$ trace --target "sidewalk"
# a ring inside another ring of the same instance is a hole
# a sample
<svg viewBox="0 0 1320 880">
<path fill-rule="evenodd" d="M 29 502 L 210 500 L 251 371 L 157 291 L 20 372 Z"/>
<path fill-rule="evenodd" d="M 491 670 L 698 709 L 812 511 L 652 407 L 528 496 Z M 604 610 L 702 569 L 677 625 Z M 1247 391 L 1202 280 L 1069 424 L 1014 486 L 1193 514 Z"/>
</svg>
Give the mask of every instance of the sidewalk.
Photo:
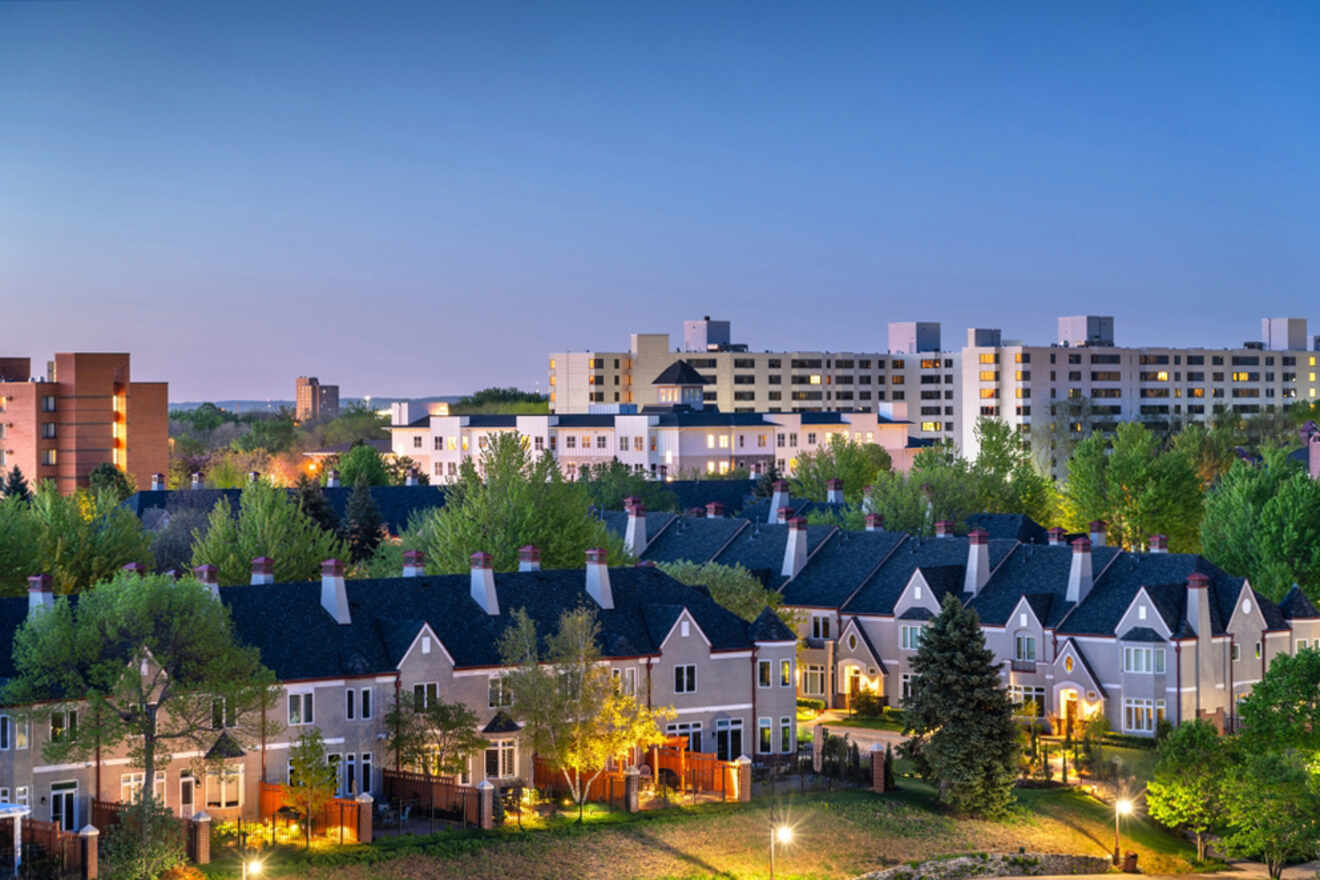
<svg viewBox="0 0 1320 880">
<path fill-rule="evenodd" d="M 839 710 L 827 710 L 809 722 L 802 722 L 802 726 L 814 729 L 819 726 L 823 726 L 830 730 L 831 734 L 841 736 L 846 733 L 851 741 L 858 743 L 863 750 L 873 744 L 899 746 L 908 739 L 896 731 L 849 726 L 839 723 L 848 719 L 847 713 Z"/>
</svg>

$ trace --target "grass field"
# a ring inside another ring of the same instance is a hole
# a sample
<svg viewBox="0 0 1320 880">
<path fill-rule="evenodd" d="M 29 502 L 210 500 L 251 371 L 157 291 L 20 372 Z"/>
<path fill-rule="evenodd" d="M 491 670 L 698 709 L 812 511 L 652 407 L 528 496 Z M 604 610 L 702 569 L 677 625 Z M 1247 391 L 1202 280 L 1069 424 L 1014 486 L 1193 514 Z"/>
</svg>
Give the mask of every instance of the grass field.
<svg viewBox="0 0 1320 880">
<path fill-rule="evenodd" d="M 760 799 L 745 805 L 721 804 L 634 815 L 593 812 L 586 826 L 573 826 L 566 817 L 537 832 L 502 831 L 482 836 L 472 832 L 451 832 L 425 837 L 393 839 L 370 849 L 375 864 L 329 864 L 334 854 L 317 855 L 309 864 L 297 851 L 269 853 L 264 875 L 332 880 L 366 880 L 372 878 L 459 880 L 548 880 L 569 877 L 648 880 L 706 877 L 746 880 L 765 876 L 771 811 L 794 827 L 794 841 L 777 859 L 777 877 L 822 880 L 840 880 L 886 865 L 964 852 L 1014 852 L 1018 850 L 1104 855 L 1113 848 L 1113 819 L 1108 807 L 1068 790 L 1020 790 L 1018 807 L 1008 819 L 998 822 L 957 819 L 936 809 L 930 788 L 904 779 L 901 791 L 883 796 L 851 790 Z M 1144 872 L 1186 872 L 1194 849 L 1143 819 L 1125 820 L 1123 848 L 1138 851 Z M 207 873 L 216 878 L 237 877 L 237 866 L 230 855 L 228 863 L 218 861 Z M 357 848 L 350 847 L 339 857 L 346 862 Z"/>
</svg>

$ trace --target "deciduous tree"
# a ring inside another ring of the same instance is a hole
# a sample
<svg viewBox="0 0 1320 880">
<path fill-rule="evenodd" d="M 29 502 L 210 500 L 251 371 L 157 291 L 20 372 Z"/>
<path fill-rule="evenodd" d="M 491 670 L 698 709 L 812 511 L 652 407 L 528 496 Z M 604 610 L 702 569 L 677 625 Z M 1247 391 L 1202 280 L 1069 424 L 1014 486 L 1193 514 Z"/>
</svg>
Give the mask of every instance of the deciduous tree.
<svg viewBox="0 0 1320 880">
<path fill-rule="evenodd" d="M 88 477 L 90 492 L 98 495 L 103 492 L 109 492 L 120 502 L 126 499 L 136 491 L 134 482 L 130 476 L 112 464 L 103 462 L 92 469 Z"/>
<path fill-rule="evenodd" d="M 479 719 L 474 711 L 461 702 L 450 703 L 436 698 L 420 705 L 415 698 L 404 697 L 401 701 L 392 706 L 385 719 L 388 749 L 396 753 L 401 765 L 420 767 L 428 774 L 458 776 L 467 770 L 470 758 L 485 749 L 488 743 L 477 731 Z"/>
<path fill-rule="evenodd" d="M 1225 780 L 1227 809 L 1230 832 L 1222 841 L 1230 855 L 1261 860 L 1266 864 L 1270 879 L 1279 880 L 1286 863 L 1312 857 L 1320 834 L 1320 798 L 1313 775 L 1308 771 L 1304 757 L 1294 751 L 1249 751 L 1234 773 Z"/>
<path fill-rule="evenodd" d="M 52 575 L 56 593 L 71 593 L 86 589 L 96 582 L 110 578 L 125 564 L 135 562 L 151 568 L 150 536 L 133 513 L 120 505 L 118 497 L 111 493 L 93 494 L 82 489 L 66 497 L 58 491 L 53 481 L 46 481 L 38 490 L 31 501 L 30 510 L 37 529 L 37 571 Z"/>
<path fill-rule="evenodd" d="M 832 434 L 827 444 L 818 447 L 816 451 L 799 453 L 790 486 L 793 495 L 823 502 L 827 499 L 827 482 L 832 479 L 842 479 L 845 502 L 855 506 L 860 504 L 864 487 L 875 483 L 882 475 L 891 472 L 892 459 L 883 447 L 877 444 L 857 441 L 844 434 Z"/>
<path fill-rule="evenodd" d="M 364 444 L 354 446 L 338 458 L 338 468 L 342 482 L 346 485 L 355 486 L 360 479 L 365 479 L 369 486 L 384 486 L 390 484 L 390 478 L 380 454 L 374 447 Z"/>
<path fill-rule="evenodd" d="M 1186 829 L 1195 835 L 1198 861 L 1206 861 L 1206 835 L 1222 821 L 1224 815 L 1223 782 L 1231 773 L 1226 745 L 1213 726 L 1204 720 L 1194 720 L 1178 726 L 1160 744 L 1153 776 L 1147 787 L 1147 802 L 1150 816 L 1169 827 Z"/>
<path fill-rule="evenodd" d="M 1249 751 L 1258 752 L 1273 749 L 1295 749 L 1312 758 L 1320 758 L 1320 650 L 1303 650 L 1292 654 L 1280 654 L 1273 658 L 1263 678 L 1253 686 L 1251 692 L 1240 704 L 1241 736 Z"/>
<path fill-rule="evenodd" d="M 318 728 L 312 728 L 304 731 L 289 750 L 290 778 L 285 790 L 291 804 L 302 816 L 306 848 L 310 848 L 311 833 L 314 820 L 334 797 L 337 786 L 337 768 L 329 763 L 323 738 Z"/>
<path fill-rule="evenodd" d="M 790 627 L 792 615 L 780 611 L 782 598 L 777 591 L 769 589 L 751 572 L 740 564 L 730 566 L 712 562 L 695 563 L 688 561 L 660 563 L 659 568 L 671 577 L 690 586 L 705 586 L 718 604 L 747 621 L 754 621 L 767 606 L 783 617 L 787 616 Z"/>
</svg>

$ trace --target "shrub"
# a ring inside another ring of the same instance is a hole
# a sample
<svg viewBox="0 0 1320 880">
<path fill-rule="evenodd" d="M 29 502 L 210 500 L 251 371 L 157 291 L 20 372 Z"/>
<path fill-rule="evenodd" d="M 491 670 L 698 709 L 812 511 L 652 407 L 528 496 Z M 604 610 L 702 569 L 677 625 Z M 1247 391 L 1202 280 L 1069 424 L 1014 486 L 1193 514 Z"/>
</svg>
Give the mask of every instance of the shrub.
<svg viewBox="0 0 1320 880">
<path fill-rule="evenodd" d="M 154 798 L 144 798 L 142 801 L 121 812 L 119 822 L 107 831 L 101 847 L 105 865 L 103 875 L 109 880 L 152 880 L 185 860 L 185 847 L 181 825 L 169 809 Z"/>
<path fill-rule="evenodd" d="M 876 694 L 869 692 L 861 692 L 856 696 L 853 706 L 853 710 L 857 716 L 865 718 L 880 718 L 884 713 L 885 707 L 881 698 Z"/>
<path fill-rule="evenodd" d="M 817 713 L 823 712 L 826 707 L 825 701 L 822 699 L 798 697 L 796 703 L 798 708 L 800 709 L 813 711 Z"/>
</svg>

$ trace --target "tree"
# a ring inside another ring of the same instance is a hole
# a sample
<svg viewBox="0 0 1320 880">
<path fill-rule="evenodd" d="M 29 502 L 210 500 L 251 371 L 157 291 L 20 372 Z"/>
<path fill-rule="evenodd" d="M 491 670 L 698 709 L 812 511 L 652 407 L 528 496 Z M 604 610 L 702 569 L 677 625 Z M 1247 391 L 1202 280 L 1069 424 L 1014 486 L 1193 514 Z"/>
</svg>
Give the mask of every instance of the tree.
<svg viewBox="0 0 1320 880">
<path fill-rule="evenodd" d="M 168 575 L 138 576 L 123 571 L 79 596 L 76 605 L 61 597 L 52 608 L 29 616 L 15 632 L 13 657 L 16 673 L 4 689 L 3 698 L 7 705 L 23 707 L 30 720 L 50 722 L 53 713 L 77 711 L 77 722 L 64 725 L 62 735 L 47 740 L 42 750 L 43 759 L 55 763 L 83 760 L 101 748 L 127 743 L 132 764 L 143 769 L 148 790 L 157 766 L 168 761 L 170 748 L 204 752 L 215 742 L 214 713 L 218 702 L 232 722 L 230 736 L 252 739 L 261 729 L 260 709 L 275 705 L 274 675 L 261 664 L 257 649 L 238 644 L 228 610 L 200 582 L 188 577 L 177 582 Z"/>
<path fill-rule="evenodd" d="M 346 485 L 356 485 L 359 479 L 365 479 L 369 486 L 384 486 L 390 484 L 390 478 L 380 454 L 374 447 L 364 444 L 354 445 L 347 453 L 339 457 L 338 466 L 342 483 Z"/>
<path fill-rule="evenodd" d="M 19 467 L 15 465 L 10 471 L 3 486 L 3 496 L 8 497 L 14 497 L 23 501 L 30 501 L 32 496 L 27 481 Z"/>
<path fill-rule="evenodd" d="M 688 561 L 662 563 L 658 566 L 664 573 L 689 586 L 704 586 L 716 603 L 747 621 L 754 621 L 767 606 L 778 613 L 783 599 L 778 592 L 768 588 L 753 574 L 739 563 L 731 566 L 713 562 L 696 563 Z"/>
<path fill-rule="evenodd" d="M 40 529 L 28 502 L 19 494 L 6 494 L 0 501 L 0 587 L 13 595 L 26 588 L 26 577 L 41 570 L 39 541 Z"/>
<path fill-rule="evenodd" d="M 677 497 L 662 481 L 650 480 L 615 459 L 608 463 L 600 463 L 592 466 L 586 485 L 592 505 L 601 510 L 623 510 L 624 498 L 637 497 L 648 511 L 676 511 L 678 503 Z"/>
<path fill-rule="evenodd" d="M 971 476 L 975 482 L 978 511 L 1027 515 L 1038 522 L 1046 522 L 1053 512 L 1055 491 L 1051 480 L 1037 469 L 1021 435 L 1011 426 L 996 419 L 980 418 L 974 429 L 978 442 L 978 454 L 971 468 Z"/>
<path fill-rule="evenodd" d="M 658 722 L 673 716 L 672 709 L 650 710 L 615 685 L 608 666 L 602 662 L 598 644 L 600 627 L 591 608 L 580 608 L 562 613 L 557 631 L 548 638 L 546 656 L 542 659 L 536 626 L 521 608 L 514 613 L 513 623 L 500 639 L 499 648 L 504 664 L 515 669 L 504 678 L 512 697 L 512 712 L 525 723 L 524 732 L 531 740 L 535 753 L 553 763 L 562 774 L 579 809 L 579 824 L 589 789 L 610 760 L 620 757 L 633 747 L 645 747 L 665 741 Z"/>
<path fill-rule="evenodd" d="M 237 519 L 233 516 L 228 498 L 220 498 L 211 512 L 206 533 L 196 533 L 192 561 L 193 567 L 208 564 L 215 566 L 221 584 L 237 584 L 249 582 L 252 558 L 264 556 L 272 558 L 275 581 L 312 580 L 319 577 L 321 562 L 331 558 L 343 559 L 346 553 L 343 543 L 335 536 L 327 533 L 298 509 L 296 501 L 284 490 L 274 488 L 263 480 L 243 489 Z"/>
<path fill-rule="evenodd" d="M 477 462 L 464 460 L 456 483 L 448 487 L 445 506 L 428 510 L 415 516 L 402 539 L 405 548 L 425 551 L 428 570 L 434 573 L 460 573 L 470 570 L 470 554 L 480 551 L 491 553 L 496 571 L 516 570 L 519 546 L 531 544 L 540 548 L 542 563 L 548 569 L 581 567 L 587 548 L 607 548 L 609 564 L 618 564 L 625 559 L 621 538 L 609 532 L 603 521 L 592 515 L 588 490 L 584 484 L 565 480 L 548 452 L 533 460 L 523 442 L 527 439 L 513 433 L 493 437 Z"/>
<path fill-rule="evenodd" d="M 182 826 L 172 810 L 152 795 L 151 786 L 143 786 L 143 795 L 138 801 L 118 813 L 118 821 L 111 825 L 100 845 L 104 864 L 103 875 L 109 880 L 156 880 L 171 868 L 186 862 L 186 847 Z"/>
<path fill-rule="evenodd" d="M 513 387 L 502 388 L 489 387 L 462 398 L 450 407 L 451 414 L 491 413 L 512 414 L 538 414 L 548 412 L 548 399 L 539 393 L 525 392 Z"/>
<path fill-rule="evenodd" d="M 150 569 L 152 562 L 150 551 L 151 537 L 134 514 L 120 505 L 119 499 L 112 493 L 92 494 L 84 489 L 67 496 L 62 495 L 51 481 L 45 481 L 33 497 L 30 507 L 37 531 L 37 571 L 50 574 L 57 593 L 78 592 L 113 576 L 126 563 L 137 562 Z"/>
<path fill-rule="evenodd" d="M 1172 449 L 1186 455 L 1192 464 L 1203 488 L 1208 489 L 1227 472 L 1238 459 L 1236 455 L 1231 431 L 1219 426 L 1193 422 L 1182 428 L 1172 439 Z"/>
<path fill-rule="evenodd" d="M 92 469 L 88 476 L 90 490 L 94 494 L 99 494 L 103 492 L 110 492 L 121 502 L 126 499 L 136 491 L 135 485 L 130 477 L 123 471 L 111 464 L 103 462 Z"/>
<path fill-rule="evenodd" d="M 157 571 L 188 570 L 193 554 L 194 533 L 205 533 L 210 519 L 205 509 L 181 506 L 175 509 L 168 510 L 154 530 L 149 530 L 151 537 L 150 549 Z"/>
<path fill-rule="evenodd" d="M 296 434 L 294 419 L 287 409 L 276 415 L 256 414 L 250 418 L 248 431 L 233 442 L 236 450 L 248 452 L 260 449 L 272 453 L 285 451 L 291 448 L 295 442 Z"/>
<path fill-rule="evenodd" d="M 450 703 L 434 698 L 426 706 L 406 698 L 393 706 L 385 718 L 388 748 L 395 752 L 401 765 L 420 767 L 428 774 L 458 776 L 467 770 L 469 759 L 486 748 L 489 743 L 476 730 L 479 720 L 477 714 L 461 702 Z"/>
<path fill-rule="evenodd" d="M 334 797 L 337 785 L 337 769 L 328 762 L 324 741 L 318 728 L 312 728 L 304 731 L 290 748 L 289 761 L 290 772 L 286 793 L 292 805 L 302 815 L 306 848 L 310 849 L 311 832 L 314 819 Z"/>
<path fill-rule="evenodd" d="M 1225 782 L 1228 823 L 1231 831 L 1223 840 L 1227 852 L 1234 856 L 1259 859 L 1265 862 L 1270 878 L 1278 880 L 1286 863 L 1314 856 L 1317 838 L 1320 834 L 1320 794 L 1302 756 L 1290 751 L 1248 751 L 1243 762 Z"/>
<path fill-rule="evenodd" d="M 865 486 L 873 485 L 883 474 L 888 474 L 892 468 L 892 460 L 884 448 L 877 444 L 857 441 L 845 434 L 835 434 L 830 436 L 827 444 L 819 447 L 815 452 L 806 452 L 799 455 L 790 484 L 791 494 L 821 502 L 827 499 L 827 482 L 832 479 L 842 479 L 845 503 L 855 506 L 860 504 Z"/>
<path fill-rule="evenodd" d="M 371 557 L 381 542 L 383 521 L 372 497 L 365 473 L 359 474 L 347 504 L 343 538 L 348 548 L 350 560 L 355 563 L 362 561 Z"/>
<path fill-rule="evenodd" d="M 1151 534 L 1162 533 L 1168 537 L 1170 549 L 1179 552 L 1199 551 L 1199 528 L 1203 500 L 1199 479 L 1185 451 L 1164 448 L 1161 440 L 1141 423 L 1119 423 L 1111 446 L 1101 433 L 1092 434 L 1078 445 L 1069 462 L 1068 478 L 1063 491 L 1064 513 L 1070 527 L 1083 532 L 1091 520 L 1106 520 L 1111 539 L 1127 548 L 1144 548 Z"/>
<path fill-rule="evenodd" d="M 418 485 L 429 485 L 429 476 L 422 468 L 419 463 L 410 457 L 401 455 L 394 455 L 382 461 L 388 476 L 388 485 L 406 485 L 408 476 L 412 475 L 416 480 Z"/>
<path fill-rule="evenodd" d="M 338 534 L 341 522 L 329 503 L 320 484 L 304 473 L 300 475 L 295 487 L 295 492 L 299 510 L 318 525 L 322 530 L 332 534 Z"/>
<path fill-rule="evenodd" d="M 1240 704 L 1241 738 L 1248 751 L 1260 752 L 1272 749 L 1296 749 L 1313 758 L 1320 755 L 1320 651 L 1305 650 L 1292 654 L 1279 654 L 1271 661 L 1263 678 L 1253 686 L 1251 692 Z"/>
<path fill-rule="evenodd" d="M 939 800 L 961 814 L 991 817 L 1004 815 L 1012 800 L 1012 789 L 1017 770 L 1017 732 L 1011 703 L 999 677 L 999 666 L 993 653 L 988 649 L 976 613 L 962 605 L 955 596 L 946 597 L 940 613 L 926 626 L 913 665 L 912 695 L 903 701 L 905 731 L 912 737 L 902 748 L 916 761 L 923 775 L 937 786 Z"/>
<path fill-rule="evenodd" d="M 1231 773 L 1225 743 L 1211 724 L 1203 720 L 1195 720 L 1183 724 L 1173 730 L 1159 746 L 1153 777 L 1147 785 L 1147 802 L 1150 815 L 1168 827 L 1186 829 L 1195 835 L 1198 861 L 1204 862 L 1206 857 L 1206 834 L 1221 822 L 1223 815 L 1223 780 Z"/>
</svg>

